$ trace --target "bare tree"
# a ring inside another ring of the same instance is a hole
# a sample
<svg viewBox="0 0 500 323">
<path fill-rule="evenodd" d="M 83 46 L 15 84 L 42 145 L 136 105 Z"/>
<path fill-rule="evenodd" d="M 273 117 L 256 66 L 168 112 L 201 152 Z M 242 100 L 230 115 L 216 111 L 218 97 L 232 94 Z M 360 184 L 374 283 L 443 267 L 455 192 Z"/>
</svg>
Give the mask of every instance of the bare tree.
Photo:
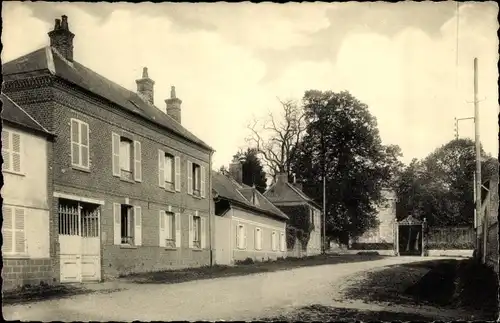
<svg viewBox="0 0 500 323">
<path fill-rule="evenodd" d="M 267 120 L 260 121 L 255 119 L 248 127 L 251 133 L 246 139 L 247 143 L 253 148 L 257 149 L 258 154 L 267 170 L 267 173 L 275 179 L 276 173 L 287 173 L 291 175 L 290 164 L 294 157 L 294 148 L 299 142 L 306 128 L 305 117 L 302 107 L 298 105 L 296 101 L 291 100 L 283 101 L 278 98 L 282 108 L 281 114 L 277 117 L 270 112 Z"/>
</svg>

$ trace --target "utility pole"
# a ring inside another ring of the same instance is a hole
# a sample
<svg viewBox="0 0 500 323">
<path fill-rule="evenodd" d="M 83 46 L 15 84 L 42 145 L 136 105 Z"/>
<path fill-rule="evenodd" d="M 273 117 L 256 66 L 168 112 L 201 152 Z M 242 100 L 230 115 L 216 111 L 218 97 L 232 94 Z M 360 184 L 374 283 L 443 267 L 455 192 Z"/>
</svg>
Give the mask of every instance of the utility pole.
<svg viewBox="0 0 500 323">
<path fill-rule="evenodd" d="M 458 139 L 459 137 L 459 126 L 458 122 L 460 121 L 474 119 L 474 117 L 460 118 L 456 118 L 456 117 L 454 118 L 455 122 L 455 129 L 454 127 L 455 135 L 455 139 Z"/>
<path fill-rule="evenodd" d="M 322 227 L 323 234 L 322 232 L 323 237 L 322 242 L 323 248 L 323 252 L 325 255 L 326 251 L 326 204 L 326 167 L 323 167 L 323 229 Z"/>
<path fill-rule="evenodd" d="M 481 171 L 481 158 L 480 143 L 479 120 L 479 111 L 478 88 L 478 59 L 474 57 L 474 111 L 475 133 L 476 162 L 476 178 L 475 176 L 476 184 L 476 221 L 474 222 L 478 223 L 478 220 L 481 215 L 481 195 L 482 190 Z M 479 250 L 480 245 L 478 239 L 476 239 L 476 250 Z M 478 227 L 476 227 L 476 236 L 477 238 Z M 483 234 L 487 234 L 484 231 Z M 483 254 L 486 252 L 483 250 Z"/>
</svg>

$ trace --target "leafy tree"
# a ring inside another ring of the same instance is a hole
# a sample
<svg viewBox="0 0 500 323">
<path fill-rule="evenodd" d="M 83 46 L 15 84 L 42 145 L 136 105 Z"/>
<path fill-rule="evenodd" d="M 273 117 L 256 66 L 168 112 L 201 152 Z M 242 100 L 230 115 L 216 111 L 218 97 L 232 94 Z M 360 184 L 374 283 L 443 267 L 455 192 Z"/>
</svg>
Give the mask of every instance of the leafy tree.
<svg viewBox="0 0 500 323">
<path fill-rule="evenodd" d="M 397 193 L 399 202 L 397 208 L 397 217 L 400 219 L 411 213 L 420 218 L 427 218 L 429 225 L 442 226 L 467 226 L 473 224 L 475 203 L 474 198 L 475 146 L 474 141 L 467 139 L 458 139 L 449 142 L 436 150 L 420 161 L 415 160 L 402 172 L 397 185 Z M 482 182 L 489 180 L 493 175 L 498 173 L 498 161 L 487 154 L 481 149 L 484 160 L 482 164 Z"/>
<path fill-rule="evenodd" d="M 297 178 L 302 181 L 305 193 L 312 197 L 322 206 L 322 177 L 325 173 L 327 198 L 326 213 L 326 226 L 327 236 L 346 244 L 350 238 L 358 237 L 367 230 L 377 225 L 376 212 L 376 204 L 382 202 L 381 189 L 392 184 L 394 176 L 399 173 L 401 163 L 397 160 L 402 155 L 398 146 L 382 146 L 375 118 L 368 112 L 368 107 L 346 91 L 338 93 L 311 90 L 305 93 L 303 101 L 307 127 L 305 135 L 295 148 L 295 157 L 291 163 L 293 171 L 297 174 Z"/>
<path fill-rule="evenodd" d="M 255 185 L 258 191 L 262 193 L 266 190 L 267 184 L 266 178 L 266 174 L 263 169 L 263 167 L 259 158 L 257 150 L 253 148 L 249 148 L 243 152 L 239 152 L 235 155 L 239 160 L 243 160 L 243 166 L 242 182 L 245 184 L 250 186 Z"/>
</svg>

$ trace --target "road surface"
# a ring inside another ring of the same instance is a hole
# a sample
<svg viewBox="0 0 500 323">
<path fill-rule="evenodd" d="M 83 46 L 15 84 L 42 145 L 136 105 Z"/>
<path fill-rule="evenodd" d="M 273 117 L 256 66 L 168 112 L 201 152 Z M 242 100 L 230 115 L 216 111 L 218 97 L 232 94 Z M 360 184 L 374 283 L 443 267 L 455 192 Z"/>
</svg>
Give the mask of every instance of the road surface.
<svg viewBox="0 0 500 323">
<path fill-rule="evenodd" d="M 426 260 L 431 259 L 416 257 L 392 257 L 381 260 L 297 268 L 289 270 L 243 276 L 194 281 L 176 284 L 132 284 L 128 289 L 107 294 L 91 294 L 74 296 L 70 298 L 44 301 L 35 303 L 3 306 L 3 315 L 6 320 L 55 321 L 146 321 L 249 320 L 277 315 L 293 308 L 315 304 L 330 304 L 341 286 L 344 278 L 356 273 L 383 266 Z"/>
</svg>

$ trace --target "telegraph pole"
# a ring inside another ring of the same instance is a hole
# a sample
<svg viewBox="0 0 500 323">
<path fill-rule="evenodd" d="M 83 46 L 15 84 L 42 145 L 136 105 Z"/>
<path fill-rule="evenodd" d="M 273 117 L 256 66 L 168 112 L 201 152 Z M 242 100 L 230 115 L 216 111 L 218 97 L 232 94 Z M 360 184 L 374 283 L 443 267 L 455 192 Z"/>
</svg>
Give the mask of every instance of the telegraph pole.
<svg viewBox="0 0 500 323">
<path fill-rule="evenodd" d="M 459 126 L 458 122 L 463 120 L 467 120 L 474 119 L 474 117 L 460 118 L 456 118 L 456 117 L 454 118 L 455 122 L 455 129 L 454 127 L 455 135 L 455 139 L 458 139 L 459 137 Z"/>
<path fill-rule="evenodd" d="M 474 112 L 475 134 L 476 163 L 476 174 L 475 178 L 476 182 L 476 215 L 475 213 L 476 218 L 475 222 L 478 223 L 478 218 L 481 217 L 481 194 L 482 190 L 481 169 L 481 158 L 480 143 L 479 120 L 479 111 L 478 88 L 478 59 L 474 57 Z M 479 242 L 476 238 L 476 250 L 479 250 Z M 477 235 L 478 229 L 476 226 L 476 237 Z M 487 234 L 484 231 L 483 234 Z M 485 250 L 482 251 L 485 253 Z"/>
</svg>

